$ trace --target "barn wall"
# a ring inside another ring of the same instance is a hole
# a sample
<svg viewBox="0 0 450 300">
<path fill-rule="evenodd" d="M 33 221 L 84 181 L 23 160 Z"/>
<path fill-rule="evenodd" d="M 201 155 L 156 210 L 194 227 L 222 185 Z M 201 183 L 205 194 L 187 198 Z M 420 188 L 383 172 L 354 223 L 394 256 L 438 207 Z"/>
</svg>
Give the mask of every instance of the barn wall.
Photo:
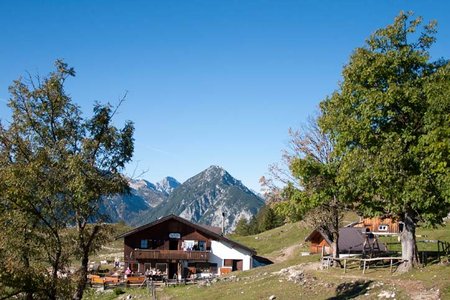
<svg viewBox="0 0 450 300">
<path fill-rule="evenodd" d="M 399 233 L 399 222 L 395 221 L 391 218 L 383 218 L 378 217 L 374 218 L 364 218 L 359 224 L 355 225 L 355 227 L 359 227 L 368 228 L 373 232 L 386 233 Z M 386 225 L 388 226 L 388 230 L 382 231 L 384 230 L 380 230 L 380 225 Z"/>
</svg>

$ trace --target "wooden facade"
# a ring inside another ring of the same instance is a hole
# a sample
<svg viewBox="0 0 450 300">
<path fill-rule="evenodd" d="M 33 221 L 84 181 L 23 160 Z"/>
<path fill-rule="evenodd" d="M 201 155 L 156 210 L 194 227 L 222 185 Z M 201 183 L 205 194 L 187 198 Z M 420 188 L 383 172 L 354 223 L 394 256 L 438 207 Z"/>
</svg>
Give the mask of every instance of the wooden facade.
<svg viewBox="0 0 450 300">
<path fill-rule="evenodd" d="M 329 243 L 319 231 L 313 231 L 313 232 L 308 238 L 309 243 L 310 241 L 310 253 L 314 253 L 314 254 L 323 252 L 323 254 L 331 254 L 332 252 L 331 246 Z"/>
<path fill-rule="evenodd" d="M 385 233 L 388 234 L 396 234 L 401 232 L 402 228 L 402 224 L 394 219 L 387 217 L 386 218 L 380 217 L 376 217 L 372 218 L 363 218 L 360 222 L 356 223 L 353 227 L 367 228 L 370 232 L 381 234 Z"/>
</svg>

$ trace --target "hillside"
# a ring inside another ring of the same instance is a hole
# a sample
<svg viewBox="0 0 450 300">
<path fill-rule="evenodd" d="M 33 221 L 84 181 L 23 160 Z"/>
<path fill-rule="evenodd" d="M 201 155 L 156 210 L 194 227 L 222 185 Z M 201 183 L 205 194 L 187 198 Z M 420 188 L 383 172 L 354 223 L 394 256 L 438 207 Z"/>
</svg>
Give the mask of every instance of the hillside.
<svg viewBox="0 0 450 300">
<path fill-rule="evenodd" d="M 334 269 L 320 270 L 319 255 L 301 256 L 302 252 L 307 251 L 308 245 L 302 241 L 311 231 L 301 222 L 286 225 L 252 236 L 244 236 L 231 235 L 227 237 L 256 249 L 258 254 L 272 259 L 275 263 L 269 266 L 257 268 L 243 272 L 236 272 L 213 282 L 207 286 L 180 286 L 175 288 L 171 287 L 158 291 L 158 299 L 174 300 L 183 299 L 266 299 L 273 295 L 280 299 L 388 299 L 387 297 L 395 296 L 389 299 L 404 299 L 427 300 L 450 299 L 450 268 L 448 263 L 433 264 L 406 274 L 389 274 L 389 268 L 369 268 L 364 275 L 357 266 L 351 267 L 345 275 L 342 269 Z M 450 241 L 450 225 L 435 229 L 418 228 L 418 240 L 429 240 L 438 239 Z M 108 252 L 120 250 L 120 244 L 117 240 L 112 247 L 105 247 L 100 257 L 106 257 Z M 144 291 L 131 290 L 136 299 L 147 299 L 148 294 Z M 92 299 L 124 299 L 109 294 L 104 296 L 97 294 Z M 423 248 L 424 243 L 419 243 L 419 250 Z"/>
<path fill-rule="evenodd" d="M 320 270 L 319 255 L 301 256 L 301 252 L 307 250 L 307 245 L 303 241 L 309 231 L 301 222 L 287 225 L 253 236 L 243 237 L 231 236 L 233 239 L 255 248 L 259 255 L 264 255 L 274 260 L 275 264 L 242 272 L 237 272 L 208 286 L 197 288 L 188 287 L 166 288 L 160 295 L 160 299 L 268 299 L 272 295 L 280 299 L 388 299 L 386 298 L 425 300 L 450 299 L 450 269 L 447 263 L 430 265 L 406 274 L 389 274 L 389 268 L 370 268 L 364 275 L 357 266 L 348 270 L 345 275 L 341 269 L 334 269 Z M 438 239 L 450 241 L 450 225 L 432 230 L 422 228 L 418 229 L 419 240 L 430 239 Z"/>
</svg>

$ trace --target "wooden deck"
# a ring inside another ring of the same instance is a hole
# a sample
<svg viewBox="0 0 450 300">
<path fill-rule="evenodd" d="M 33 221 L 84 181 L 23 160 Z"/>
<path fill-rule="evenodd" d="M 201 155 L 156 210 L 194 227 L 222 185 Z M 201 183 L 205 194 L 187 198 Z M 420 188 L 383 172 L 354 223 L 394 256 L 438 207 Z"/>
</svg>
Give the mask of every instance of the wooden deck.
<svg viewBox="0 0 450 300">
<path fill-rule="evenodd" d="M 195 251 L 173 250 L 151 250 L 135 249 L 134 254 L 136 259 L 156 259 L 167 260 L 165 259 L 173 260 L 171 259 L 178 260 L 191 260 L 204 261 L 208 261 L 210 253 L 210 251 Z"/>
</svg>

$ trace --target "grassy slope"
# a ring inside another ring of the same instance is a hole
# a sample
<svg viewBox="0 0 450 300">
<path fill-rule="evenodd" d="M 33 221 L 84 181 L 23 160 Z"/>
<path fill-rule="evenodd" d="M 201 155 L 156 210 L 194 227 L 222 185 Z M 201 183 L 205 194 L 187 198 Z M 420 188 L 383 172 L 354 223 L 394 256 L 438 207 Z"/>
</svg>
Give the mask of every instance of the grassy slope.
<svg viewBox="0 0 450 300">
<path fill-rule="evenodd" d="M 230 235 L 229 238 L 256 250 L 259 255 L 273 258 L 279 255 L 280 251 L 294 245 L 299 245 L 302 251 L 307 251 L 308 246 L 304 241 L 305 238 L 312 230 L 301 223 L 297 223 L 287 224 L 283 226 L 261 233 L 257 235 L 247 236 Z"/>
<path fill-rule="evenodd" d="M 414 295 L 422 293 L 423 299 L 430 299 L 439 288 L 441 299 L 450 299 L 450 267 L 442 264 L 428 266 L 424 268 L 415 270 L 407 274 L 390 274 L 389 268 L 371 268 L 363 275 L 357 266 L 352 267 L 345 275 L 342 269 L 316 270 L 308 270 L 306 283 L 300 284 L 289 281 L 284 277 L 273 273 L 289 266 L 319 261 L 319 257 L 317 255 L 301 257 L 299 252 L 307 250 L 307 245 L 303 242 L 310 230 L 299 223 L 295 223 L 253 236 L 243 237 L 231 236 L 233 239 L 256 249 L 261 256 L 275 257 L 294 244 L 300 244 L 290 259 L 272 265 L 243 272 L 236 272 L 230 276 L 237 276 L 234 280 L 222 280 L 207 287 L 188 286 L 188 287 L 167 288 L 159 294 L 160 299 L 267 299 L 273 294 L 279 299 L 346 299 L 350 298 L 373 299 L 379 299 L 379 294 L 386 291 L 395 293 L 395 299 L 410 299 Z M 434 229 L 418 229 L 418 234 L 424 237 L 418 239 L 438 239 L 450 241 L 450 225 Z"/>
<path fill-rule="evenodd" d="M 450 267 L 442 264 L 428 266 L 422 269 L 418 269 L 406 274 L 390 274 L 388 269 L 372 268 L 363 275 L 356 265 L 345 274 L 341 269 L 318 270 L 314 269 L 306 271 L 306 283 L 294 283 L 288 280 L 283 276 L 273 273 L 293 265 L 315 263 L 319 261 L 319 256 L 303 256 L 299 254 L 307 249 L 308 245 L 304 242 L 304 238 L 310 233 L 310 229 L 305 227 L 302 223 L 289 224 L 254 236 L 244 237 L 233 235 L 230 238 L 256 249 L 259 255 L 275 259 L 287 254 L 286 249 L 293 249 L 290 257 L 284 257 L 284 261 L 279 262 L 272 265 L 243 272 L 233 272 L 229 280 L 222 280 L 207 287 L 203 286 L 183 286 L 166 288 L 162 291 L 158 291 L 158 299 L 267 299 L 273 294 L 279 299 L 347 299 L 351 297 L 358 299 L 379 299 L 378 295 L 384 291 L 395 292 L 395 299 L 411 299 L 412 295 L 425 292 L 422 299 L 433 299 L 425 293 L 439 289 L 441 299 L 450 299 Z M 450 225 L 432 230 L 420 228 L 417 234 L 425 237 L 418 239 L 438 239 L 450 241 Z M 138 292 L 134 290 L 127 290 L 127 294 L 116 297 L 110 292 L 106 294 L 92 294 L 85 299 L 123 299 L 124 295 L 131 293 L 139 299 L 146 299 L 145 290 Z M 105 250 L 119 248 L 122 241 L 116 241 L 112 246 L 108 246 Z M 106 254 L 100 253 L 100 257 Z"/>
</svg>

